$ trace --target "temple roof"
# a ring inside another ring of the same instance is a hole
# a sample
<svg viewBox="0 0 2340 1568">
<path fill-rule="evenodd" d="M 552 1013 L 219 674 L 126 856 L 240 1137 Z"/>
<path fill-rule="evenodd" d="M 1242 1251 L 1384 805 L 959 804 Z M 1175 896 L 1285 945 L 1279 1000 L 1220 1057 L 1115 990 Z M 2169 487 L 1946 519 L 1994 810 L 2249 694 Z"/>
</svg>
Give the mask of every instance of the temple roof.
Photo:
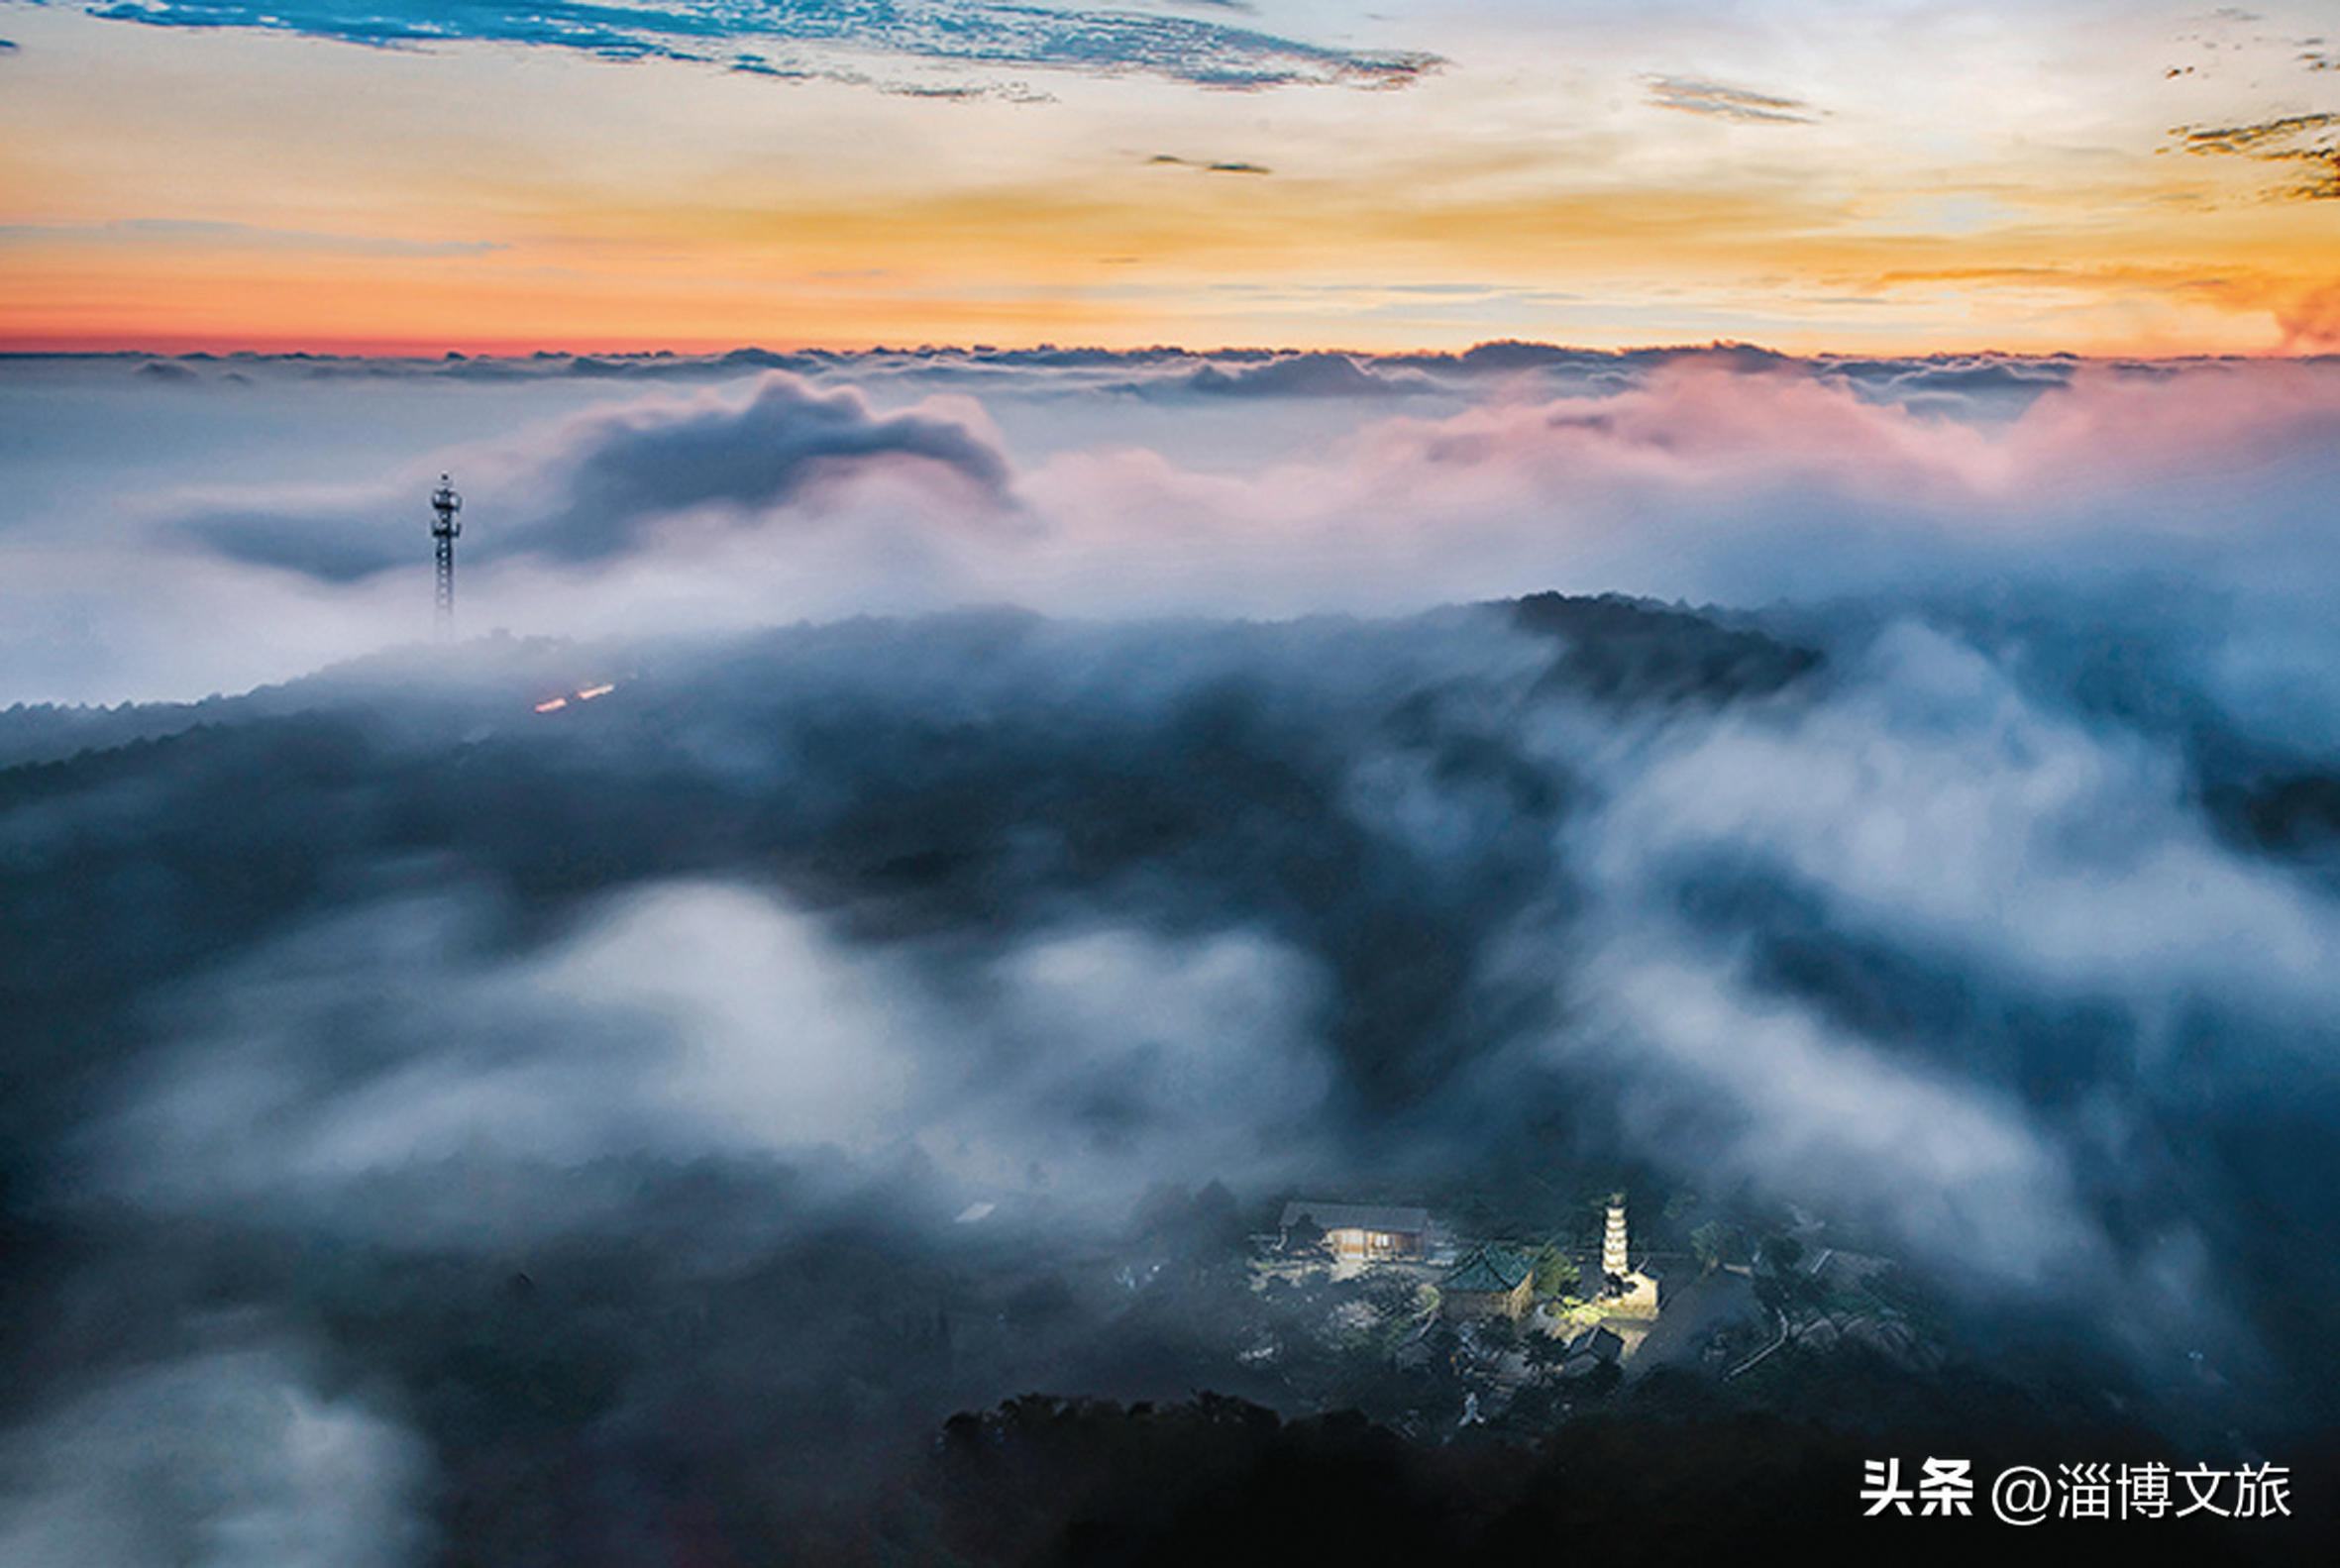
<svg viewBox="0 0 2340 1568">
<path fill-rule="evenodd" d="M 1296 1200 L 1286 1203 L 1279 1225 L 1287 1230 L 1306 1219 L 1326 1231 L 1352 1229 L 1405 1234 L 1421 1234 L 1429 1228 L 1429 1211 L 1421 1207 L 1381 1204 L 1362 1204 Z"/>
<path fill-rule="evenodd" d="M 1515 1290 L 1533 1274 L 1533 1263 L 1528 1257 L 1510 1248 L 1489 1244 L 1475 1249 L 1441 1280 L 1441 1289 L 1454 1292 L 1504 1294 Z"/>
</svg>

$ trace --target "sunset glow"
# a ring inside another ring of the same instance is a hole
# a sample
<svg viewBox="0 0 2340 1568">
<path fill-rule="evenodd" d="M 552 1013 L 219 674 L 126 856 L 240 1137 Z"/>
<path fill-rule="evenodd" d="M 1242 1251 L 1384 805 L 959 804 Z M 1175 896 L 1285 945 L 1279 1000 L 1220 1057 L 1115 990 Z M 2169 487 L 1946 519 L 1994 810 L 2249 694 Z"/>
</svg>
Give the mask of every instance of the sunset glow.
<svg viewBox="0 0 2340 1568">
<path fill-rule="evenodd" d="M 2340 77 L 2305 6 L 2263 14 L 1937 3 L 1881 16 L 1809 0 L 1761 14 L 1409 7 L 1365 17 L 1331 5 L 1265 5 L 1232 30 L 1170 11 L 1127 13 L 1085 53 L 1008 36 L 1005 64 L 905 23 L 890 35 L 789 38 L 788 75 L 746 36 L 675 46 L 690 58 L 623 58 L 641 40 L 540 37 L 525 7 L 472 39 L 433 24 L 389 49 L 350 41 L 417 12 L 154 6 L 139 23 L 10 3 L 0 63 L 0 342 L 14 349 L 484 351 L 954 344 L 1444 349 L 1507 336 L 1605 347 L 1735 338 L 1792 351 L 2299 353 L 2334 341 Z"/>
</svg>

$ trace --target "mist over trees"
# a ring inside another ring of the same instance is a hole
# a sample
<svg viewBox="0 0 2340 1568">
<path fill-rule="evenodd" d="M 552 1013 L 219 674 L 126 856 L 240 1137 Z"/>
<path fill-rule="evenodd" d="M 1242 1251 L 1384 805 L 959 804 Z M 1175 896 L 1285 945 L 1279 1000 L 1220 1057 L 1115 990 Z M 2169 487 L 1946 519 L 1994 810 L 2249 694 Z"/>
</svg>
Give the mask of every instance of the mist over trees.
<svg viewBox="0 0 2340 1568">
<path fill-rule="evenodd" d="M 1938 1435 L 2008 1463 L 2266 1455 L 2307 1474 L 2334 1429 L 2334 903 L 2326 792 L 2340 768 L 2310 742 L 2227 744 L 2207 691 L 2182 727 L 2124 705 L 2101 651 L 1991 615 L 1743 613 L 1542 595 L 1380 620 L 1078 622 L 1001 611 L 597 645 L 493 638 L 382 657 L 194 708 L 0 715 L 0 990 L 6 996 L 3 1556 L 19 1561 L 646 1562 L 1186 1560 L 1276 1501 L 1366 1497 L 1349 1538 L 1487 1558 L 1552 1529 L 1712 1545 L 1727 1526 L 1835 1509 L 1887 1434 Z M 1254 1287 L 1246 1242 L 1293 1194 L 1406 1195 L 1490 1237 L 1597 1239 L 1597 1198 L 1621 1182 L 1682 1273 L 1749 1265 L 1766 1310 L 1804 1310 L 1794 1228 L 1896 1261 L 1933 1361 L 1798 1343 L 1741 1383 L 1687 1368 L 1524 1404 L 1458 1447 L 1450 1344 L 1404 1369 L 1336 1282 Z"/>
</svg>

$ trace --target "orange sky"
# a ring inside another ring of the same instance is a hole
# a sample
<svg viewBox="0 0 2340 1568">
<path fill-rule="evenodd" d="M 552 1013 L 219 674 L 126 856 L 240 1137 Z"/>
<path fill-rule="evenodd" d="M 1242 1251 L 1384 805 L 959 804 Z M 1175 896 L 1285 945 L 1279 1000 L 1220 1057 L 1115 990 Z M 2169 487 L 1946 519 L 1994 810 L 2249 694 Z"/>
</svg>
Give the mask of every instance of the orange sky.
<svg viewBox="0 0 2340 1568">
<path fill-rule="evenodd" d="M 499 42 L 386 51 L 275 32 L 141 27 L 49 8 L 0 6 L 0 344 L 19 349 L 576 350 L 947 343 L 1441 348 L 1512 336 L 1607 346 L 1737 338 L 1802 351 L 2293 352 L 2332 346 L 2340 202 L 2329 198 L 2340 87 L 2302 14 L 2224 23 L 2077 7 L 1916 6 L 1888 24 L 1828 0 L 1808 0 L 1765 21 L 1647 23 L 1588 7 L 1561 21 L 1481 11 L 1386 19 L 1375 39 L 1437 52 L 1444 65 L 1405 86 L 1305 83 L 1237 93 L 1127 71 L 947 72 L 970 97 L 935 98 L 870 85 L 872 62 L 794 82 L 683 60 L 615 61 Z M 1265 6 L 1261 19 L 1302 37 L 1338 33 L 1330 8 Z M 2206 152 L 2184 133 L 2289 121 L 2299 126 Z"/>
</svg>

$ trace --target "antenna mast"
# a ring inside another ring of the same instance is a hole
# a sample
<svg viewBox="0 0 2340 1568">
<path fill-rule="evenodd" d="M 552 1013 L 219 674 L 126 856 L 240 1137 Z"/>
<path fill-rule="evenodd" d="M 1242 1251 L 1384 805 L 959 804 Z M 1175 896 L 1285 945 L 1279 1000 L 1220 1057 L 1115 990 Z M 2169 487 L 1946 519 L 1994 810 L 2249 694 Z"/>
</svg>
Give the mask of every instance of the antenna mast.
<svg viewBox="0 0 2340 1568">
<path fill-rule="evenodd" d="M 454 543 L 461 530 L 458 514 L 462 503 L 447 474 L 443 473 L 440 483 L 430 499 L 436 517 L 431 529 L 436 549 L 436 622 L 441 637 L 451 635 L 454 615 Z"/>
</svg>

